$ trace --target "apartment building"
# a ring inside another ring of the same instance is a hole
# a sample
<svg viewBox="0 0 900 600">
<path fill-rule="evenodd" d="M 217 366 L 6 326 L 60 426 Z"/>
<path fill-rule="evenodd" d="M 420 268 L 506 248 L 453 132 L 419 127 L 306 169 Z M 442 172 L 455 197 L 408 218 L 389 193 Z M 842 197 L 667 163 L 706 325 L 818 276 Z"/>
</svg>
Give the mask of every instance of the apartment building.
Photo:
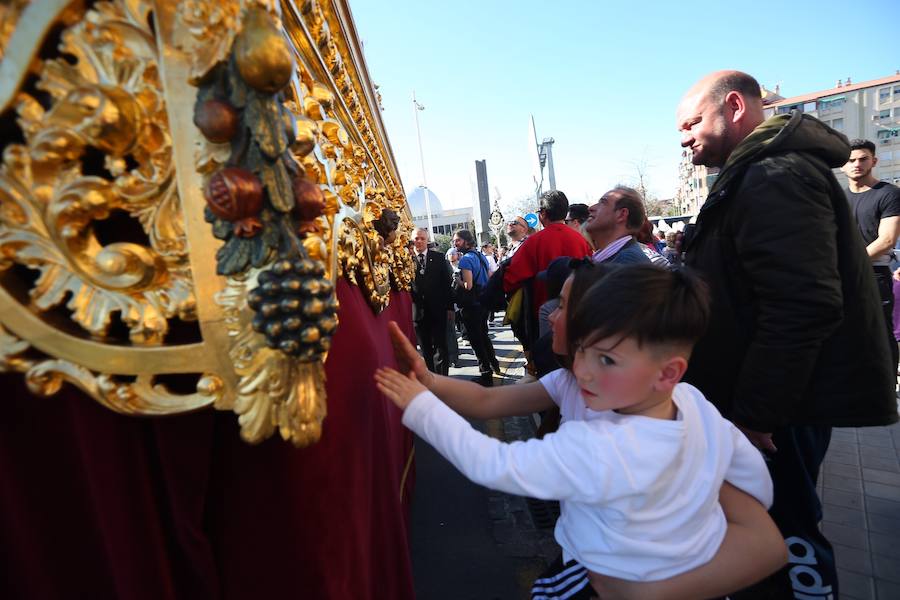
<svg viewBox="0 0 900 600">
<path fill-rule="evenodd" d="M 767 118 L 777 114 L 785 114 L 795 110 L 814 116 L 851 139 L 860 138 L 871 140 L 876 144 L 878 161 L 874 175 L 883 180 L 900 186 L 900 70 L 893 75 L 873 80 L 853 84 L 849 77 L 846 81 L 838 80 L 834 88 L 786 98 L 782 97 L 777 86 L 773 92 L 763 87 L 764 114 Z M 690 150 L 684 150 L 681 156 L 678 188 L 676 192 L 676 201 L 683 214 L 696 214 L 705 199 L 718 170 L 692 165 Z M 838 168 L 833 171 L 841 184 L 846 186 L 846 177 Z"/>
<path fill-rule="evenodd" d="M 796 110 L 812 115 L 850 138 L 863 138 L 874 142 L 877 148 L 876 155 L 879 161 L 875 171 L 876 178 L 900 185 L 900 70 L 895 75 L 853 84 L 849 78 L 845 81 L 838 81 L 835 87 L 798 96 L 784 98 L 771 103 L 764 109 L 767 117 Z M 846 175 L 835 169 L 835 174 L 842 185 L 846 185 Z"/>
<path fill-rule="evenodd" d="M 709 189 L 718 174 L 719 168 L 708 168 L 702 165 L 692 165 L 692 151 L 686 148 L 681 154 L 678 172 L 679 183 L 675 194 L 674 201 L 680 215 L 693 215 L 697 213 L 708 195 Z"/>
</svg>

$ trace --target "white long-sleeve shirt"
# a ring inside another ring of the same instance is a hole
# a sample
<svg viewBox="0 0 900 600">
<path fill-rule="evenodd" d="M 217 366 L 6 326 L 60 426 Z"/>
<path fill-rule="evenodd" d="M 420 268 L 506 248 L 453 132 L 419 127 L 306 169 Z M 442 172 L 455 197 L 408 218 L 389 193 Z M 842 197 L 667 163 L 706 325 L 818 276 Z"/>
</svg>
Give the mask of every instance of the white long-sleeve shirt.
<svg viewBox="0 0 900 600">
<path fill-rule="evenodd" d="M 766 508 L 772 503 L 772 483 L 761 455 L 732 424 L 721 417 L 696 388 L 684 383 L 677 385 L 673 397 L 679 413 L 675 421 L 587 409 L 572 373 L 559 369 L 541 379 L 541 383 L 560 407 L 563 421 L 559 431 L 544 438 L 506 444 L 480 433 L 428 391 L 417 395 L 405 411 L 403 421 L 473 481 L 487 487 L 510 493 L 561 501 L 561 514 L 554 533 L 567 559 L 573 558 L 592 571 L 635 581 L 664 579 L 700 566 L 712 558 L 725 535 L 726 522 L 717 498 L 723 479 L 757 498 Z"/>
</svg>

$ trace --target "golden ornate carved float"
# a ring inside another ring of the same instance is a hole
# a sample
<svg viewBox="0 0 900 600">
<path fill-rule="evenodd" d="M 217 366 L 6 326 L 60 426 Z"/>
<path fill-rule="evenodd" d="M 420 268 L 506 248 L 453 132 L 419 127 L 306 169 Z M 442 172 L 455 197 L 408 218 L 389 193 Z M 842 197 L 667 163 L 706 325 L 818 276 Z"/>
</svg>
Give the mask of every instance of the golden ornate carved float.
<svg viewBox="0 0 900 600">
<path fill-rule="evenodd" d="M 0 369 L 22 373 L 33 392 L 47 396 L 69 382 L 115 412 L 136 415 L 168 415 L 210 407 L 236 412 L 244 440 L 257 443 L 276 432 L 299 447 L 318 441 L 326 411 L 323 363 L 340 318 L 334 284 L 341 276 L 361 288 L 376 314 L 388 304 L 390 289 L 408 290 L 414 269 L 405 248 L 412 226 L 381 117 L 378 96 L 367 72 L 348 6 L 341 0 L 110 1 L 16 0 L 0 4 Z"/>
</svg>

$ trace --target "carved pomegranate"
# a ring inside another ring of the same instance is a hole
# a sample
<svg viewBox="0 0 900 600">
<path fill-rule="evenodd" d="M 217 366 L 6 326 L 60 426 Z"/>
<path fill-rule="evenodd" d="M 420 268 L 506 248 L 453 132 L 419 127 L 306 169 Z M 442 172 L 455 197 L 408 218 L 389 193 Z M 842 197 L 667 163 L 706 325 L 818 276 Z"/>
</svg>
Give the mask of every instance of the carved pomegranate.
<svg viewBox="0 0 900 600">
<path fill-rule="evenodd" d="M 224 101 L 216 99 L 208 99 L 196 107 L 193 122 L 208 140 L 215 143 L 222 143 L 230 141 L 237 132 L 239 121 L 238 111 L 230 104 Z"/>
<path fill-rule="evenodd" d="M 293 180 L 293 188 L 295 203 L 293 213 L 299 222 L 298 230 L 300 234 L 312 232 L 317 229 L 315 220 L 324 213 L 325 205 L 325 197 L 321 187 L 299 176 Z"/>
<path fill-rule="evenodd" d="M 214 174 L 208 182 L 205 196 L 211 211 L 218 217 L 233 223 L 235 236 L 252 237 L 261 230 L 262 226 L 258 216 L 262 207 L 263 193 L 262 185 L 257 176 L 247 169 L 235 167 L 226 167 Z"/>
</svg>

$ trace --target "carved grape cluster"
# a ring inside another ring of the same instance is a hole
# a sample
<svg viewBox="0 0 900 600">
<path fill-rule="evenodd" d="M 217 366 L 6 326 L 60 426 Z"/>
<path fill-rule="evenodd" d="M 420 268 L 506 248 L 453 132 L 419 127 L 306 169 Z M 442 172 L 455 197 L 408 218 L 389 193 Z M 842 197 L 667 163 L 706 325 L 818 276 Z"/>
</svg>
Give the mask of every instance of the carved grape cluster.
<svg viewBox="0 0 900 600">
<path fill-rule="evenodd" d="M 268 346 L 305 362 L 317 361 L 329 349 L 332 335 L 337 325 L 337 301 L 333 294 L 333 286 L 330 280 L 324 276 L 324 266 L 321 262 L 303 258 L 293 260 L 278 259 L 270 269 L 261 273 L 258 278 L 259 285 L 248 293 L 248 304 L 257 313 L 251 322 L 254 330 L 264 335 Z"/>
</svg>

